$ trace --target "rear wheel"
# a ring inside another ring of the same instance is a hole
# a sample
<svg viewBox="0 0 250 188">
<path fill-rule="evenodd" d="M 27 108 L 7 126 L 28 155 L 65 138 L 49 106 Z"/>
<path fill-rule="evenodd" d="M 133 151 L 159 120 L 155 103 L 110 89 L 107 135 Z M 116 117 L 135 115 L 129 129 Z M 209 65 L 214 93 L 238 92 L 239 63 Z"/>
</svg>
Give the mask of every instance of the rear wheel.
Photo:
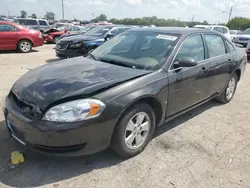
<svg viewBox="0 0 250 188">
<path fill-rule="evenodd" d="M 124 114 L 116 127 L 113 137 L 111 145 L 112 149 L 119 155 L 125 157 L 132 157 L 142 152 L 152 138 L 155 128 L 155 115 L 152 108 L 147 104 L 141 103 L 133 106 Z"/>
<path fill-rule="evenodd" d="M 232 99 L 235 93 L 237 86 L 238 80 L 238 76 L 234 73 L 231 77 L 226 88 L 221 95 L 216 98 L 216 100 L 220 102 L 225 104 L 226 103 L 230 102 Z"/>
<path fill-rule="evenodd" d="M 23 53 L 27 53 L 31 51 L 32 49 L 32 43 L 30 41 L 26 40 L 21 40 L 18 44 L 18 50 Z"/>
</svg>

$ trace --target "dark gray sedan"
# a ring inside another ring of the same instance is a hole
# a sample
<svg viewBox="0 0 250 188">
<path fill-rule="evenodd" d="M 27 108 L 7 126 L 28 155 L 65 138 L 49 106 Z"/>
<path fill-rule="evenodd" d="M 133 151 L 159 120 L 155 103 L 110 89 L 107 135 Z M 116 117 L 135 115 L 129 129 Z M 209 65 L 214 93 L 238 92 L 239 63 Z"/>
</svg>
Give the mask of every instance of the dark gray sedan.
<svg viewBox="0 0 250 188">
<path fill-rule="evenodd" d="M 46 65 L 30 71 L 17 81 L 6 98 L 4 111 L 7 127 L 11 136 L 26 147 L 49 154 L 62 155 L 84 155 L 94 153 L 110 147 L 121 156 L 132 157 L 142 152 L 154 135 L 155 128 L 180 115 L 214 98 L 223 103 L 227 103 L 231 101 L 245 69 L 247 61 L 245 50 L 236 48 L 230 41 L 221 34 L 213 31 L 207 30 L 179 28 L 149 28 L 145 29 L 133 29 L 125 32 L 109 40 L 87 56 L 69 59 Z"/>
</svg>

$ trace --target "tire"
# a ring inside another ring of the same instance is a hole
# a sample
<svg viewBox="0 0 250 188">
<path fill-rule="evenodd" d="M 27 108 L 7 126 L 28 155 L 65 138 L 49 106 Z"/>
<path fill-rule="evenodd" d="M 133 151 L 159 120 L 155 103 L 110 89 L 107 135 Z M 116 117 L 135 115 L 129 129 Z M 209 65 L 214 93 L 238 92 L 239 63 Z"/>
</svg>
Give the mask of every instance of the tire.
<svg viewBox="0 0 250 188">
<path fill-rule="evenodd" d="M 17 46 L 19 52 L 20 51 L 22 53 L 27 53 L 31 52 L 32 48 L 32 43 L 28 40 L 23 40 L 19 41 L 19 42 Z"/>
<path fill-rule="evenodd" d="M 227 85 L 227 86 L 221 94 L 220 96 L 216 97 L 216 100 L 224 104 L 229 103 L 232 99 L 235 93 L 237 86 L 238 81 L 238 77 L 234 72 L 230 79 Z M 235 86 L 230 88 L 230 81 L 232 84 L 232 80 L 234 80 L 235 84 L 233 85 Z M 230 90 L 231 88 L 230 96 L 229 93 L 227 95 L 227 91 Z"/>
<path fill-rule="evenodd" d="M 59 39 L 59 36 L 55 36 L 53 39 L 53 42 L 56 44 Z"/>
<path fill-rule="evenodd" d="M 151 139 L 152 139 L 155 129 L 156 124 L 154 111 L 153 110 L 148 104 L 144 103 L 138 103 L 129 108 L 122 116 L 115 129 L 111 143 L 111 148 L 119 155 L 126 158 L 135 156 L 142 152 L 148 144 Z M 142 123 L 140 123 L 133 131 L 133 132 L 126 129 L 130 129 L 132 130 L 131 126 L 128 126 L 129 122 L 133 121 L 136 122 L 131 124 L 132 125 L 133 125 L 137 124 L 137 120 Z M 129 140 L 134 141 L 130 143 L 132 145 L 128 144 Z M 144 118 L 141 118 L 137 119 L 139 115 L 140 117 L 144 116 Z M 148 131 L 143 131 L 142 129 L 146 129 L 146 127 Z M 148 126 L 144 126 L 148 123 Z M 141 121 L 138 119 L 143 119 Z M 134 137 L 137 133 L 138 135 Z M 133 139 L 128 139 L 128 138 L 132 138 Z M 128 140 L 127 142 L 124 140 Z"/>
</svg>

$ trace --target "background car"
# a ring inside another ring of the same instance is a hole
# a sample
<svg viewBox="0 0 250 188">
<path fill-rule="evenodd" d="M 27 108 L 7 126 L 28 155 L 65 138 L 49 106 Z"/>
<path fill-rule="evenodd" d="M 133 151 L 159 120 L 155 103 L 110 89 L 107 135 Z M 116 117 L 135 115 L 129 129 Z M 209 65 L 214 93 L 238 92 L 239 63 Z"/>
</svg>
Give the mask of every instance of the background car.
<svg viewBox="0 0 250 188">
<path fill-rule="evenodd" d="M 49 27 L 55 29 L 59 28 L 63 26 L 67 26 L 70 24 L 68 23 L 64 23 L 58 22 L 53 24 Z"/>
<path fill-rule="evenodd" d="M 228 27 L 219 25 L 195 25 L 194 28 L 198 28 L 207 29 L 214 30 L 219 32 L 226 36 L 228 39 L 231 39 L 231 35 L 229 30 Z"/>
<path fill-rule="evenodd" d="M 240 33 L 235 37 L 234 42 L 235 43 L 240 44 L 244 47 L 248 47 L 247 46 L 250 41 L 250 28 L 249 28 L 245 30 L 241 33 Z"/>
<path fill-rule="evenodd" d="M 106 25 L 104 26 L 99 26 L 91 30 L 85 34 L 84 35 L 80 35 L 64 38 L 58 41 L 57 45 L 56 46 L 56 55 L 60 58 L 66 58 L 80 56 L 86 55 L 89 51 L 95 49 L 106 41 L 123 32 L 131 28 L 132 27 L 113 25 Z"/>
<path fill-rule="evenodd" d="M 43 46 L 44 42 L 41 32 L 36 30 L 32 30 L 19 25 L 12 22 L 0 22 L 0 50 L 18 50 L 21 52 L 26 53 L 31 51 L 33 47 Z"/>
<path fill-rule="evenodd" d="M 242 31 L 238 30 L 230 30 L 231 40 L 232 42 L 238 34 L 242 33 Z"/>
<path fill-rule="evenodd" d="M 246 51 L 248 58 L 249 61 L 250 59 L 250 41 L 247 46 Z"/>
<path fill-rule="evenodd" d="M 74 33 L 78 33 L 82 27 L 81 26 L 69 25 L 65 25 L 63 26 L 62 26 L 56 29 L 54 28 L 52 28 L 47 31 L 43 33 L 43 37 L 46 42 L 52 43 L 56 43 L 59 39 L 61 35 L 66 34 Z"/>
<path fill-rule="evenodd" d="M 15 22 L 21 25 L 28 27 L 28 28 L 38 30 L 43 33 L 44 32 L 50 28 L 50 26 L 47 20 L 43 19 L 39 19 L 25 18 L 18 18 L 14 19 L 14 21 Z"/>
<path fill-rule="evenodd" d="M 59 40 L 63 38 L 69 37 L 73 36 L 82 35 L 88 32 L 92 29 L 98 26 L 94 25 L 91 25 L 93 26 L 88 26 L 82 27 L 81 26 L 80 31 L 72 33 L 72 32 L 64 34 L 59 37 Z"/>
</svg>

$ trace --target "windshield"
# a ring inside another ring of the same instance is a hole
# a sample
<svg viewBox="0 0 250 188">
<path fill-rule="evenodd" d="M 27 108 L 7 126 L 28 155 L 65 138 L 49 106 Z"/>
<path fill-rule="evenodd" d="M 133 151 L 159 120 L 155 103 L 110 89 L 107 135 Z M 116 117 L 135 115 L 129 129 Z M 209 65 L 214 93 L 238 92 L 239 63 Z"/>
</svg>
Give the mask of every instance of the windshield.
<svg viewBox="0 0 250 188">
<path fill-rule="evenodd" d="M 107 33 L 113 28 L 109 26 L 108 28 L 107 26 L 105 27 L 100 26 L 102 27 L 97 27 L 93 29 L 92 29 L 87 33 L 86 34 L 86 35 L 91 36 L 103 36 Z"/>
<path fill-rule="evenodd" d="M 243 34 L 250 34 L 250 29 L 245 29 L 247 30 L 243 31 Z"/>
<path fill-rule="evenodd" d="M 127 67 L 146 70 L 157 70 L 161 68 L 170 54 L 179 37 L 179 34 L 165 34 L 156 32 L 144 31 L 128 31 L 130 32 L 125 32 L 112 39 L 108 41 L 92 52 L 89 58 L 94 58 L 96 60 Z"/>
<path fill-rule="evenodd" d="M 80 30 L 80 32 L 84 33 L 91 30 L 92 29 L 96 27 L 94 26 L 90 27 L 82 27 Z"/>
</svg>

